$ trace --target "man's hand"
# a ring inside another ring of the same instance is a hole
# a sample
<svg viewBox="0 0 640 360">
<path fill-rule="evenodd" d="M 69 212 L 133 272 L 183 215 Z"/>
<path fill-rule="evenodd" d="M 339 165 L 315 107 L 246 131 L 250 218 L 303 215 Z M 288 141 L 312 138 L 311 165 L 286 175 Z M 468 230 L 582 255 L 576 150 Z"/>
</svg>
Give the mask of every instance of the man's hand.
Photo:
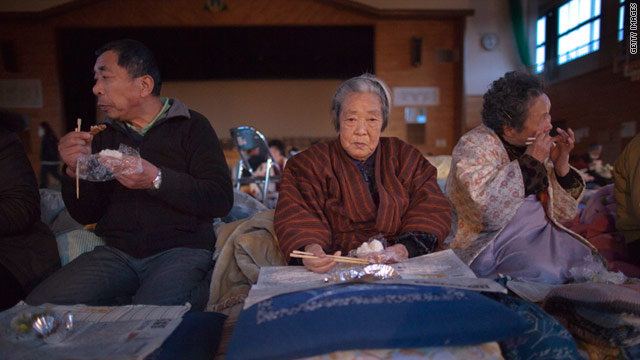
<svg viewBox="0 0 640 360">
<path fill-rule="evenodd" d="M 312 253 L 319 258 L 317 259 L 311 259 L 307 258 L 303 259 L 303 263 L 306 268 L 311 271 L 318 273 L 325 273 L 333 268 L 338 264 L 331 258 L 326 256 L 326 254 L 320 245 L 315 243 L 306 246 L 304 251 Z M 334 255 L 339 256 L 341 255 L 341 251 L 337 251 Z"/>
<path fill-rule="evenodd" d="M 569 127 L 568 133 L 562 129 L 558 128 L 557 127 L 558 135 L 553 138 L 557 145 L 551 150 L 551 161 L 553 162 L 556 174 L 560 177 L 566 176 L 570 170 L 569 159 L 570 151 L 574 148 L 575 138 L 573 131 Z"/>
<path fill-rule="evenodd" d="M 124 186 L 131 189 L 153 189 L 153 181 L 158 174 L 159 169 L 154 165 L 144 159 L 141 159 L 143 169 L 141 173 L 124 175 L 120 175 L 115 178 Z"/>
<path fill-rule="evenodd" d="M 59 140 L 58 151 L 63 162 L 67 165 L 66 172 L 68 176 L 75 178 L 75 171 L 77 158 L 81 155 L 91 155 L 91 143 L 93 136 L 88 132 L 69 132 Z"/>
</svg>

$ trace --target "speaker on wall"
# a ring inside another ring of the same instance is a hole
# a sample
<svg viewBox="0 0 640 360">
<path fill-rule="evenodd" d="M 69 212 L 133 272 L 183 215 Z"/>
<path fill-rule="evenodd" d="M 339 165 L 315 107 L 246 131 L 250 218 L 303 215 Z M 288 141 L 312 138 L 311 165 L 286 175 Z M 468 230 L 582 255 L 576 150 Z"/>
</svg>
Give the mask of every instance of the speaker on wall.
<svg viewBox="0 0 640 360">
<path fill-rule="evenodd" d="M 10 40 L 4 40 L 0 45 L 0 50 L 2 57 L 2 61 L 4 65 L 4 70 L 8 72 L 18 72 L 18 68 L 17 63 L 14 43 Z"/>
<path fill-rule="evenodd" d="M 421 65 L 422 49 L 422 38 L 420 37 L 412 37 L 411 40 L 411 63 L 413 67 L 418 67 Z"/>
</svg>

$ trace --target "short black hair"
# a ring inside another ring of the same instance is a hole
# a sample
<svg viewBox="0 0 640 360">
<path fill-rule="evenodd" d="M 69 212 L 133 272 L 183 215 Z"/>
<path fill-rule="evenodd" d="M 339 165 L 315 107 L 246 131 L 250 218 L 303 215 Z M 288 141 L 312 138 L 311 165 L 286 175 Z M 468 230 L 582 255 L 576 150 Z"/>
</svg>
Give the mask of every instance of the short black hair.
<svg viewBox="0 0 640 360">
<path fill-rule="evenodd" d="M 268 142 L 269 147 L 274 147 L 279 150 L 282 156 L 285 156 L 285 147 L 284 143 L 280 140 L 276 139 L 273 139 Z"/>
<path fill-rule="evenodd" d="M 162 84 L 159 67 L 153 54 L 147 46 L 137 40 L 129 39 L 122 39 L 107 43 L 101 47 L 96 51 L 95 55 L 99 56 L 107 51 L 114 51 L 118 56 L 118 65 L 126 69 L 129 75 L 133 78 L 148 75 L 152 77 L 154 81 L 154 87 L 151 93 L 155 96 L 159 96 Z"/>
<path fill-rule="evenodd" d="M 494 81 L 489 89 L 483 96 L 484 100 L 482 114 L 482 123 L 499 134 L 503 134 L 503 126 L 506 125 L 517 131 L 522 131 L 527 117 L 530 101 L 544 93 L 544 83 L 537 77 L 528 73 L 516 71 L 508 72 L 499 79 Z"/>
</svg>

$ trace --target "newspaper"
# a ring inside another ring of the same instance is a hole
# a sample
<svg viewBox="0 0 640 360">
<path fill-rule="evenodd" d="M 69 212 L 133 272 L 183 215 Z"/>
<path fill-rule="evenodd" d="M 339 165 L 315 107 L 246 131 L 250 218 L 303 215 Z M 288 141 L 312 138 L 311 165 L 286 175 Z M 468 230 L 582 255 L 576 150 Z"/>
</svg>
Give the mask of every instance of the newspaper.
<svg viewBox="0 0 640 360">
<path fill-rule="evenodd" d="M 184 314 L 191 308 L 189 304 L 177 306 L 131 305 L 115 307 L 92 307 L 84 305 L 71 305 L 71 306 L 47 304 L 39 306 L 30 306 L 21 302 L 15 306 L 0 313 L 0 359 L 142 359 L 158 348 L 180 323 Z M 26 314 L 36 314 L 44 312 L 51 314 L 62 314 L 69 311 L 73 316 L 73 331 L 67 331 L 61 327 L 47 337 L 40 337 L 32 330 L 25 334 L 17 332 L 11 325 L 13 319 Z"/>
<path fill-rule="evenodd" d="M 562 285 L 553 285 L 549 284 L 539 283 L 516 279 L 512 279 L 507 282 L 506 286 L 516 294 L 522 298 L 531 302 L 537 303 L 542 302 L 551 290 Z"/>
<path fill-rule="evenodd" d="M 402 279 L 374 280 L 367 281 L 373 283 L 378 282 L 386 284 L 404 284 L 428 286 L 445 286 L 477 291 L 508 293 L 505 288 L 491 279 L 477 278 L 471 269 L 458 258 L 452 250 L 446 250 L 409 259 L 392 265 Z M 309 271 L 302 266 L 280 266 L 276 267 L 262 267 L 256 284 L 252 286 L 244 304 L 244 310 L 261 301 L 283 294 L 335 285 L 335 282 L 325 282 L 326 274 L 320 274 Z"/>
</svg>

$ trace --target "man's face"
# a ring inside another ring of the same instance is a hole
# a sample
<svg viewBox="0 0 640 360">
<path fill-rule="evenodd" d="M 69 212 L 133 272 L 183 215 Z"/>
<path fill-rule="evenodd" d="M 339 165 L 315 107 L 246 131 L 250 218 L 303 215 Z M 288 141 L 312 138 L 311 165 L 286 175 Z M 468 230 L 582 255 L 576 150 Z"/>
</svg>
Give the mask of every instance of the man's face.
<svg viewBox="0 0 640 360">
<path fill-rule="evenodd" d="M 134 115 L 135 109 L 140 103 L 141 99 L 142 90 L 141 78 L 131 78 L 126 69 L 118 65 L 118 54 L 110 50 L 101 54 L 97 59 L 94 68 L 94 74 L 95 84 L 93 88 L 93 92 L 97 97 L 97 101 L 98 107 L 110 117 L 125 122 L 129 122 Z"/>
</svg>

